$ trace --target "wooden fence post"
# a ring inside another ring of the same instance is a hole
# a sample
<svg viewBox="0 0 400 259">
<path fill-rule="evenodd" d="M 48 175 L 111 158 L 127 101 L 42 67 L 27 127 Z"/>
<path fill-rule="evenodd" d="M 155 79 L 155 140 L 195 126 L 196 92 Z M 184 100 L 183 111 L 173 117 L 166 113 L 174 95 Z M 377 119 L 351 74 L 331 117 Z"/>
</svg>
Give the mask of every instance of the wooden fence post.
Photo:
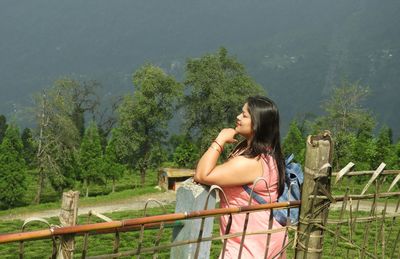
<svg viewBox="0 0 400 259">
<path fill-rule="evenodd" d="M 190 178 L 183 182 L 177 191 L 175 212 L 188 212 L 200 210 L 204 210 L 209 190 L 210 187 L 193 183 L 192 178 Z M 170 258 L 183 258 L 187 259 L 194 258 L 209 258 L 210 255 L 211 241 L 206 241 L 208 242 L 194 243 L 171 248 Z M 198 240 L 201 227 L 202 219 L 183 220 L 183 226 L 176 226 L 173 230 L 173 242 L 192 240 Z M 202 237 L 210 237 L 213 229 L 213 217 L 205 219 L 201 234 Z M 216 201 L 216 193 L 212 192 L 209 197 L 207 209 L 214 209 Z"/>
<path fill-rule="evenodd" d="M 77 191 L 75 192 L 71 190 L 68 192 L 64 192 L 62 198 L 61 210 L 60 212 L 59 219 L 62 226 L 74 226 L 77 222 L 78 208 L 79 192 Z M 56 259 L 68 259 L 73 258 L 73 254 L 75 246 L 74 235 L 64 235 L 61 239 L 60 244 L 60 248 Z"/>
<path fill-rule="evenodd" d="M 300 221 L 298 226 L 297 241 L 295 254 L 296 258 L 322 258 L 323 229 L 315 224 L 325 225 L 328 215 L 329 204 L 326 200 L 318 199 L 314 199 L 314 195 L 327 195 L 330 191 L 331 166 L 332 162 L 333 144 L 330 132 L 327 131 L 319 135 L 308 137 L 306 145 L 306 156 L 304 170 L 304 181 L 302 189 L 300 216 Z"/>
</svg>

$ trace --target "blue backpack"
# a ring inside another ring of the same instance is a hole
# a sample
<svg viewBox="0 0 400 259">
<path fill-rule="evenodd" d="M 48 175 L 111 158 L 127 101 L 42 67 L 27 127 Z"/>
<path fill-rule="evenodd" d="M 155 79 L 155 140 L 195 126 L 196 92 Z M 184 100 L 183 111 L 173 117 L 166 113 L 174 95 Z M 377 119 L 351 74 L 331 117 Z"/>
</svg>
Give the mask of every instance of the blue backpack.
<svg viewBox="0 0 400 259">
<path fill-rule="evenodd" d="M 278 202 L 283 202 L 299 200 L 301 199 L 301 186 L 304 180 L 304 175 L 300 164 L 292 162 L 294 156 L 292 153 L 285 161 L 285 181 L 284 190 L 278 199 Z M 278 221 L 282 226 L 286 226 L 288 223 L 288 219 L 290 220 L 290 224 L 297 224 L 299 219 L 299 206 L 294 208 L 290 208 L 290 210 L 284 209 L 277 209 L 273 210 L 273 215 L 276 221 Z M 253 191 L 252 198 L 260 204 L 266 204 L 267 202 L 260 196 Z M 251 195 L 251 188 L 247 185 L 243 185 L 243 187 L 248 194 Z M 289 210 L 289 215 L 287 214 Z"/>
</svg>

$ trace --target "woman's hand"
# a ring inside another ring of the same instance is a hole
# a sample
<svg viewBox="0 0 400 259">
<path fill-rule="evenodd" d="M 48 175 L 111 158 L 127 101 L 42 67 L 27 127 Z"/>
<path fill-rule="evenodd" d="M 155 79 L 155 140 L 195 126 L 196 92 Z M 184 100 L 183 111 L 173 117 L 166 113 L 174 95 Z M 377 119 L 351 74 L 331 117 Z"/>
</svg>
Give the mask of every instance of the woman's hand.
<svg viewBox="0 0 400 259">
<path fill-rule="evenodd" d="M 196 172 L 194 176 L 194 181 L 197 182 L 210 185 L 215 184 L 221 186 L 240 186 L 240 185 L 252 183 L 257 177 L 262 175 L 262 165 L 259 159 L 249 158 L 242 156 L 237 156 L 220 165 L 216 166 L 219 155 L 222 151 L 224 144 L 237 142 L 238 141 L 234 138 L 237 133 L 235 129 L 230 128 L 226 128 L 221 130 L 214 142 L 210 143 L 210 147 L 203 155 L 197 165 Z"/>
<path fill-rule="evenodd" d="M 226 143 L 234 143 L 238 141 L 234 138 L 237 133 L 235 129 L 231 128 L 224 128 L 226 129 L 222 129 L 215 140 L 219 144 L 222 146 Z"/>
<path fill-rule="evenodd" d="M 205 180 L 207 177 L 216 166 L 219 155 L 223 152 L 223 148 L 224 144 L 238 142 L 234 138 L 237 133 L 234 129 L 230 128 L 226 128 L 221 130 L 216 139 L 211 143 L 209 148 L 203 155 L 199 161 L 197 166 L 196 171 L 194 178 L 195 182 L 205 183 Z"/>
</svg>

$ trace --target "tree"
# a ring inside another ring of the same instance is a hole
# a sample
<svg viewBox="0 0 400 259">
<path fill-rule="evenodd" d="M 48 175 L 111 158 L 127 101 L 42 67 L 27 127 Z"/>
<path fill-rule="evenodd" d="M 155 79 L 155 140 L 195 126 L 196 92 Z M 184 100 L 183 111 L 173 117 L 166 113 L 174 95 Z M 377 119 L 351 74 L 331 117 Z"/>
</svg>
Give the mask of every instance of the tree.
<svg viewBox="0 0 400 259">
<path fill-rule="evenodd" d="M 323 107 L 327 115 L 320 118 L 322 126 L 324 126 L 335 134 L 339 132 L 358 132 L 362 125 L 364 127 L 374 128 L 375 121 L 371 114 L 362 106 L 362 103 L 369 94 L 369 88 L 361 85 L 357 82 L 353 83 L 344 80 L 340 86 L 335 88 L 334 89 L 330 99 L 326 101 Z"/>
<path fill-rule="evenodd" d="M 1 144 L 3 139 L 8 125 L 7 125 L 6 121 L 6 117 L 4 115 L 0 115 L 0 144 Z"/>
<path fill-rule="evenodd" d="M 174 78 L 168 75 L 160 68 L 150 65 L 145 65 L 135 72 L 133 78 L 133 82 L 136 87 L 135 91 L 133 95 L 126 95 L 118 109 L 119 117 L 119 124 L 117 130 L 118 134 L 117 145 L 118 152 L 123 155 L 125 162 L 129 162 L 131 168 L 137 168 L 140 172 L 142 186 L 144 185 L 146 173 L 148 168 L 154 167 L 160 164 L 160 156 L 162 152 L 162 145 L 167 136 L 167 128 L 169 120 L 172 118 L 174 109 L 180 96 L 182 95 L 182 85 L 176 82 Z"/>
<path fill-rule="evenodd" d="M 114 97 L 116 96 L 109 98 L 111 99 L 105 102 L 110 103 L 110 105 L 106 106 L 105 106 L 103 101 L 102 103 L 102 110 L 96 110 L 96 115 L 95 113 L 96 120 L 98 124 L 99 132 L 103 149 L 104 151 L 107 145 L 107 138 L 115 126 L 117 122 L 117 120 L 116 111 L 120 104 L 122 100 L 122 96 Z"/>
<path fill-rule="evenodd" d="M 386 167 L 391 169 L 395 167 L 397 158 L 395 150 L 395 146 L 393 144 L 392 135 L 392 131 L 389 127 L 385 126 L 383 126 L 380 130 L 376 140 L 376 149 L 377 153 L 376 155 L 376 159 L 374 162 L 374 168 L 378 167 L 381 162 L 387 163 Z"/>
<path fill-rule="evenodd" d="M 56 84 L 48 90 L 43 90 L 42 94 L 35 96 L 35 103 L 36 105 L 33 110 L 37 122 L 38 142 L 37 147 L 38 179 L 38 189 L 34 201 L 35 203 L 39 203 L 41 198 L 42 192 L 46 179 L 48 179 L 55 190 L 61 194 L 64 188 L 73 187 L 77 175 L 76 167 L 76 153 L 79 147 L 80 137 L 79 132 L 72 118 L 73 108 L 74 110 L 72 95 L 68 84 Z"/>
<path fill-rule="evenodd" d="M 176 142 L 174 146 L 174 151 L 172 155 L 172 160 L 175 165 L 179 167 L 190 168 L 194 168 L 200 156 L 199 152 L 199 148 L 190 137 L 191 136 L 184 135 L 182 136 L 175 136 L 173 142 Z"/>
<path fill-rule="evenodd" d="M 355 151 L 357 143 L 357 136 L 355 133 L 351 132 L 347 133 L 343 132 L 338 132 L 335 136 L 335 143 L 334 141 L 335 149 L 333 155 L 334 155 L 333 160 L 334 164 L 333 165 L 337 171 L 338 170 L 339 170 L 345 166 L 350 162 L 358 163 L 357 162 L 353 154 Z"/>
<path fill-rule="evenodd" d="M 12 124 L 7 127 L 2 143 L 0 146 L 0 207 L 10 208 L 21 203 L 26 189 L 26 184 L 25 180 L 26 176 L 26 172 L 25 163 L 22 154 L 23 147 L 18 128 Z"/>
<path fill-rule="evenodd" d="M 356 164 L 357 170 L 371 170 L 374 166 L 374 162 L 376 158 L 377 153 L 376 142 L 372 134 L 372 129 L 369 124 L 365 124 L 360 126 L 359 132 L 357 133 L 354 148 L 352 151 L 352 161 Z"/>
<path fill-rule="evenodd" d="M 221 48 L 217 54 L 206 55 L 200 58 L 188 60 L 186 67 L 186 77 L 185 84 L 187 95 L 184 99 L 185 116 L 184 114 L 185 124 L 184 122 L 185 131 L 189 131 L 194 140 L 199 143 L 202 149 L 209 145 L 211 140 L 216 136 L 220 129 L 234 125 L 236 117 L 245 101 L 248 96 L 264 93 L 261 87 L 252 80 L 247 74 L 243 66 L 237 62 L 235 58 L 228 56 L 226 48 Z"/>
<path fill-rule="evenodd" d="M 36 144 L 33 138 L 32 132 L 30 128 L 25 128 L 22 133 L 21 138 L 23 146 L 23 150 L 22 152 L 27 166 L 32 167 L 30 168 L 34 167 L 36 156 L 37 145 Z"/>
<path fill-rule="evenodd" d="M 333 162 L 336 168 L 337 169 L 350 161 L 346 161 L 349 157 L 347 145 L 351 145 L 353 140 L 353 135 L 359 136 L 371 131 L 375 125 L 375 121 L 371 114 L 367 110 L 362 107 L 362 102 L 365 100 L 369 93 L 369 88 L 362 86 L 357 82 L 351 83 L 345 80 L 339 87 L 334 88 L 333 92 L 330 99 L 326 101 L 323 107 L 326 113 L 326 115 L 320 117 L 315 120 L 314 127 L 315 132 L 327 129 L 331 131 L 334 137 L 335 151 Z M 363 161 L 364 165 L 363 167 L 371 163 Z"/>
<path fill-rule="evenodd" d="M 395 146 L 395 150 L 396 160 L 395 165 L 393 169 L 400 169 L 400 139 L 399 139 Z"/>
<path fill-rule="evenodd" d="M 89 81 L 80 82 L 76 80 L 69 78 L 63 78 L 55 81 L 55 86 L 63 90 L 64 92 L 70 96 L 71 100 L 72 110 L 71 117 L 81 137 L 84 135 L 85 129 L 85 113 L 87 112 L 91 113 L 94 119 L 94 117 L 100 102 L 98 95 L 96 91 L 99 87 L 99 83 L 93 80 Z"/>
<path fill-rule="evenodd" d="M 103 161 L 103 157 L 101 144 L 97 126 L 95 122 L 91 122 L 86 130 L 81 143 L 79 152 L 80 178 L 84 181 L 84 185 L 86 188 L 86 197 L 90 196 L 89 195 L 89 187 L 91 183 L 105 183 L 104 168 Z"/>
<path fill-rule="evenodd" d="M 123 165 L 120 157 L 117 151 L 117 142 L 114 140 L 118 139 L 118 131 L 114 130 L 112 134 L 112 136 L 107 145 L 105 151 L 104 162 L 104 172 L 107 179 L 111 179 L 112 181 L 112 192 L 115 192 L 115 186 L 116 180 L 120 179 L 123 174 L 125 170 L 125 165 Z"/>
<path fill-rule="evenodd" d="M 292 154 L 294 154 L 296 159 L 299 163 L 304 165 L 305 155 L 306 141 L 301 132 L 296 121 L 294 121 L 290 124 L 288 132 L 283 142 L 283 150 L 286 156 Z"/>
</svg>

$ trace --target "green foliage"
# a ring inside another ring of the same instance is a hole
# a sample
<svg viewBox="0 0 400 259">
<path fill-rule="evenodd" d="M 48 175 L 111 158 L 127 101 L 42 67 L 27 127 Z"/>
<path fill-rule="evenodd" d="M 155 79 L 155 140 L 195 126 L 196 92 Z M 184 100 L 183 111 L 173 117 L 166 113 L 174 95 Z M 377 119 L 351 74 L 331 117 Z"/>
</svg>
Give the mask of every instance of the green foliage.
<svg viewBox="0 0 400 259">
<path fill-rule="evenodd" d="M 174 151 L 172 155 L 172 160 L 174 164 L 178 167 L 187 168 L 193 168 L 197 165 L 196 164 L 199 159 L 199 148 L 189 136 L 183 136 L 176 137 L 174 142 L 176 142 Z"/>
<path fill-rule="evenodd" d="M 108 134 L 102 127 L 98 125 L 98 130 L 100 138 L 100 142 L 104 153 L 105 153 L 106 147 L 108 144 L 107 136 Z M 111 130 L 112 132 L 112 129 Z"/>
<path fill-rule="evenodd" d="M 303 165 L 304 165 L 305 155 L 306 141 L 301 132 L 296 121 L 294 121 L 289 125 L 289 130 L 283 142 L 283 150 L 285 155 L 287 156 L 294 153 L 296 161 Z"/>
<path fill-rule="evenodd" d="M 217 54 L 212 54 L 206 55 L 200 58 L 188 60 L 186 67 L 186 77 L 185 84 L 186 90 L 189 94 L 185 96 L 184 103 L 185 112 L 184 123 L 186 131 L 189 131 L 194 140 L 199 143 L 201 149 L 207 147 L 220 130 L 225 127 L 231 127 L 235 124 L 236 117 L 245 101 L 248 96 L 259 94 L 263 94 L 262 88 L 252 80 L 243 67 L 235 58 L 228 56 L 227 49 L 221 48 Z"/>
<path fill-rule="evenodd" d="M 107 145 L 105 152 L 104 161 L 104 172 L 107 179 L 111 179 L 113 182 L 113 193 L 115 190 L 115 181 L 121 178 L 125 170 L 125 165 L 122 164 L 118 154 L 116 144 L 118 143 L 114 140 L 117 138 L 114 133 Z"/>
<path fill-rule="evenodd" d="M 119 116 L 118 127 L 114 128 L 111 138 L 107 145 L 107 136 L 114 123 L 101 122 L 95 113 L 98 102 L 96 90 L 98 85 L 95 81 L 81 82 L 68 78 L 57 80 L 51 88 L 46 90 L 36 98 L 35 114 L 38 126 L 33 137 L 30 129 L 24 129 L 21 137 L 23 146 L 21 151 L 27 165 L 31 168 L 38 167 L 30 177 L 38 177 L 37 184 L 32 182 L 32 186 L 54 190 L 59 194 L 66 188 L 82 188 L 78 180 L 83 180 L 99 189 L 104 188 L 95 185 L 104 183 L 106 179 L 112 180 L 113 184 L 122 177 L 127 165 L 132 169 L 139 170 L 143 184 L 147 169 L 154 169 L 167 160 L 165 147 L 169 147 L 168 160 L 169 165 L 194 168 L 203 148 L 209 145 L 221 128 L 232 126 L 238 111 L 248 95 L 262 94 L 262 88 L 252 80 L 243 67 L 234 57 L 228 55 L 226 49 L 222 48 L 216 53 L 208 54 L 196 59 L 188 59 L 186 66 L 186 77 L 184 82 L 186 96 L 182 98 L 183 86 L 159 68 L 151 65 L 145 65 L 134 74 L 133 81 L 136 88 L 134 94 L 126 95 L 118 110 Z M 350 161 L 356 163 L 356 170 L 376 168 L 382 161 L 386 163 L 388 169 L 400 168 L 400 142 L 393 146 L 391 129 L 383 127 L 375 139 L 372 134 L 375 122 L 370 112 L 361 106 L 369 94 L 369 89 L 356 82 L 343 81 L 341 85 L 333 90 L 331 97 L 323 107 L 326 114 L 316 119 L 312 125 L 314 132 L 329 128 L 334 134 L 334 166 L 338 170 Z M 293 121 L 283 142 L 283 147 L 286 154 L 294 153 L 297 161 L 304 164 L 304 135 L 313 119 L 308 115 L 299 123 Z M 97 139 L 94 150 L 88 146 L 94 143 L 87 140 L 83 141 L 85 119 L 89 112 L 101 127 L 97 130 L 100 137 L 101 151 L 98 150 Z M 168 133 L 168 124 L 177 107 L 184 110 L 184 134 L 170 138 L 170 143 L 166 144 Z M 0 142 L 8 126 L 4 115 L 0 115 Z M 105 158 L 86 166 L 93 157 L 100 157 L 103 152 Z M 95 194 L 104 193 L 104 190 L 93 190 Z M 224 153 L 228 153 L 231 146 L 227 146 Z M 82 153 L 82 147 L 86 145 L 86 151 Z M 38 198 L 42 194 L 38 190 Z"/>
<path fill-rule="evenodd" d="M 400 138 L 394 148 L 396 157 L 396 161 L 395 164 L 394 169 L 400 169 Z"/>
<path fill-rule="evenodd" d="M 80 137 L 83 137 L 85 130 L 84 110 L 83 109 L 79 107 L 75 107 L 72 112 L 71 117 L 71 118 L 75 125 L 80 135 Z"/>
<path fill-rule="evenodd" d="M 162 145 L 167 135 L 167 129 L 168 123 L 173 115 L 174 107 L 177 103 L 182 93 L 182 85 L 176 82 L 174 78 L 168 75 L 160 68 L 150 65 L 146 65 L 136 71 L 133 77 L 133 83 L 137 87 L 133 95 L 126 95 L 118 110 L 120 119 L 119 124 L 115 132 L 119 138 L 115 139 L 117 152 L 120 153 L 124 161 L 129 163 L 132 168 L 138 168 L 141 175 L 141 184 L 144 184 L 147 169 L 156 167 L 162 162 L 163 152 Z"/>
<path fill-rule="evenodd" d="M 92 81 L 82 82 L 69 78 L 62 78 L 55 82 L 56 86 L 64 92 L 64 95 L 68 95 L 70 99 L 71 111 L 70 115 L 73 122 L 75 126 L 79 133 L 79 137 L 83 137 L 85 130 L 85 113 L 91 113 L 93 116 L 96 111 L 96 109 L 99 104 L 99 99 L 95 90 L 100 86 L 96 81 Z"/>
<path fill-rule="evenodd" d="M 37 120 L 38 158 L 39 176 L 38 182 L 43 182 L 44 179 L 49 179 L 54 189 L 61 194 L 64 188 L 73 187 L 76 177 L 77 162 L 76 159 L 76 153 L 79 146 L 80 136 L 72 117 L 74 109 L 73 101 L 74 99 L 74 92 L 70 82 L 66 79 L 56 81 L 50 89 L 44 90 L 41 95 L 36 96 L 35 101 L 36 106 L 34 109 L 35 116 Z M 39 184 L 38 196 L 36 200 L 40 200 L 40 192 L 41 184 Z"/>
<path fill-rule="evenodd" d="M 20 204 L 23 198 L 25 192 L 26 184 L 25 182 L 26 174 L 25 162 L 23 158 L 22 151 L 23 147 L 18 128 L 13 125 L 8 125 L 2 144 L 0 146 L 0 207 L 4 207 L 8 208 Z"/>
<path fill-rule="evenodd" d="M 102 150 L 97 125 L 92 121 L 86 130 L 81 143 L 79 153 L 80 178 L 84 180 L 86 187 L 86 198 L 89 194 L 89 187 L 91 183 L 105 183 L 104 166 Z"/>
<path fill-rule="evenodd" d="M 367 110 L 362 107 L 362 103 L 369 94 L 369 88 L 360 85 L 359 82 L 351 83 L 346 80 L 342 82 L 341 86 L 334 89 L 330 99 L 326 101 L 323 107 L 326 113 L 326 115 L 320 117 L 315 120 L 314 127 L 315 131 L 319 131 L 328 129 L 332 132 L 334 137 L 335 151 L 333 163 L 337 169 L 347 164 L 350 157 L 359 170 L 365 169 L 373 165 L 373 160 L 376 155 L 375 144 L 372 138 L 371 132 L 375 125 L 375 120 Z M 362 143 L 361 139 L 367 141 Z M 353 136 L 357 137 L 356 141 Z M 374 157 L 366 157 L 370 155 Z"/>
<path fill-rule="evenodd" d="M 21 138 L 23 146 L 23 156 L 27 165 L 31 168 L 33 168 L 36 164 L 35 165 L 36 160 L 37 144 L 33 138 L 32 132 L 30 128 L 25 128 L 22 133 Z"/>
<path fill-rule="evenodd" d="M 4 115 L 0 115 L 0 144 L 1 144 L 3 139 L 5 135 L 6 130 L 8 126 L 6 122 L 6 117 Z"/>
<path fill-rule="evenodd" d="M 396 166 L 396 161 L 398 158 L 395 151 L 395 146 L 393 145 L 392 136 L 392 132 L 390 128 L 386 126 L 383 126 L 380 130 L 380 131 L 376 139 L 376 145 L 377 151 L 374 163 L 374 168 L 377 168 L 381 162 L 387 163 L 386 164 L 386 168 L 394 169 Z"/>
<path fill-rule="evenodd" d="M 373 128 L 375 124 L 375 120 L 367 110 L 362 107 L 362 103 L 369 94 L 369 88 L 361 85 L 357 82 L 351 83 L 347 81 L 343 81 L 339 87 L 334 88 L 333 92 L 330 99 L 326 101 L 323 107 L 326 113 L 327 114 L 316 121 L 320 123 L 320 130 L 328 129 L 335 134 L 339 132 L 357 132 L 361 127 L 369 128 Z"/>
<path fill-rule="evenodd" d="M 369 170 L 374 169 L 374 162 L 376 159 L 377 152 L 375 140 L 372 135 L 372 129 L 368 128 L 369 127 L 360 128 L 360 129 L 357 135 L 354 147 L 352 151 L 352 157 L 353 161 L 356 165 L 357 170 Z"/>
<path fill-rule="evenodd" d="M 146 183 L 145 187 L 140 187 L 140 175 L 136 173 L 127 170 L 120 179 L 115 182 L 115 191 L 113 194 L 111 188 L 102 184 L 100 185 L 93 183 L 90 188 L 90 192 L 91 196 L 87 197 L 83 197 L 86 189 L 77 184 L 74 189 L 83 194 L 79 201 L 79 207 L 87 207 L 100 206 L 106 204 L 106 203 L 123 202 L 136 196 L 145 195 L 152 193 L 157 193 L 161 191 L 153 187 L 158 184 L 158 171 L 149 171 L 147 175 Z M 33 204 L 29 205 L 36 194 L 36 170 L 27 170 L 26 185 L 23 200 L 21 206 L 12 208 L 7 210 L 0 210 L 0 221 L 12 215 L 21 215 L 41 211 L 60 208 L 60 200 L 61 196 L 53 189 L 48 181 L 45 186 L 42 199 L 40 204 Z"/>
<path fill-rule="evenodd" d="M 334 163 L 334 167 L 338 170 L 342 168 L 348 164 L 350 162 L 356 163 L 357 161 L 354 160 L 353 152 L 354 152 L 356 145 L 357 138 L 355 133 L 351 133 L 339 132 L 334 137 L 334 157 L 333 159 Z"/>
</svg>

